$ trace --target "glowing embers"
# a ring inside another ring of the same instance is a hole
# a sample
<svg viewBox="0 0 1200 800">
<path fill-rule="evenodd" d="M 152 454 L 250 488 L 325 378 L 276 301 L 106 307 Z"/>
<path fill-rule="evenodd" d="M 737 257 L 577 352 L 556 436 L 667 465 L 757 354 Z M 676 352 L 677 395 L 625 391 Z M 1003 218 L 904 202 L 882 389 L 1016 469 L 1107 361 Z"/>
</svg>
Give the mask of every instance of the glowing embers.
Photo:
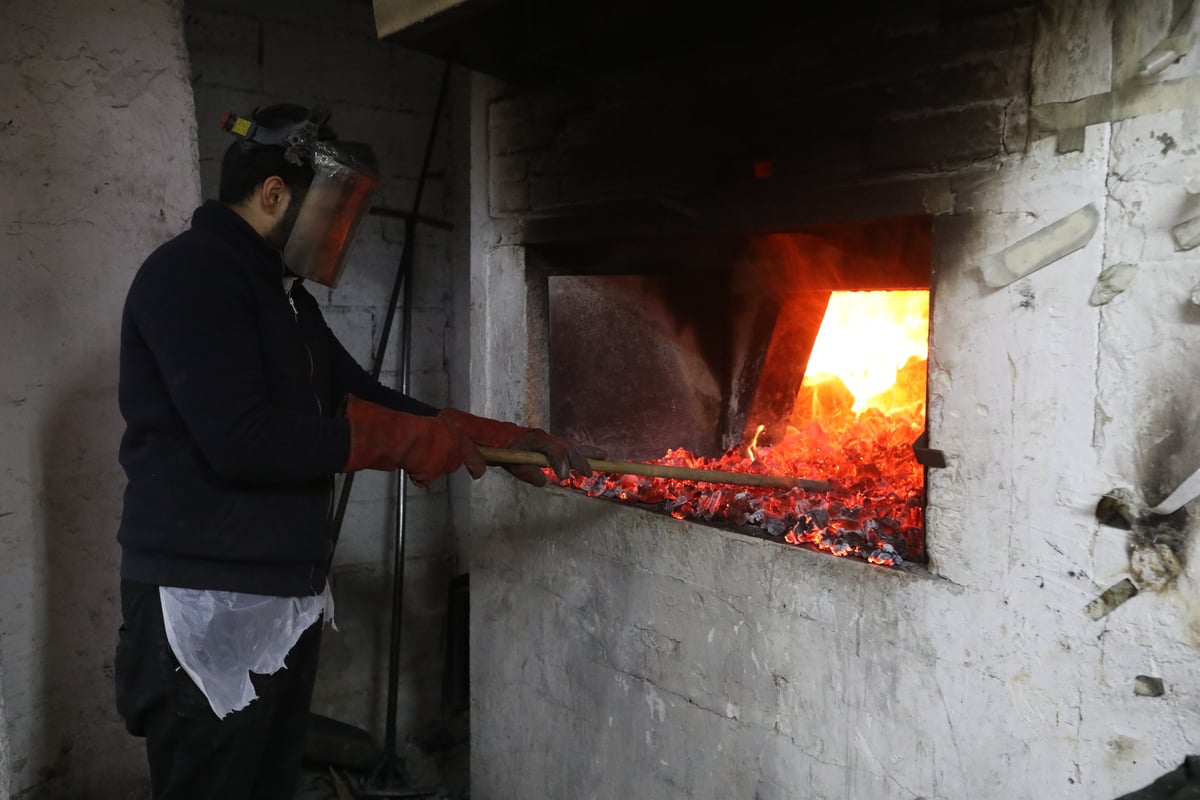
<svg viewBox="0 0 1200 800">
<path fill-rule="evenodd" d="M 877 564 L 898 565 L 907 560 L 924 561 L 923 469 L 915 460 L 911 445 L 924 430 L 929 293 L 925 291 L 832 292 L 810 355 L 805 377 L 780 441 L 764 444 L 757 435 L 716 459 L 698 457 L 683 449 L 671 450 L 655 463 L 830 480 L 833 489 L 822 493 L 748 488 L 661 479 L 603 475 L 571 479 L 567 484 L 588 494 L 654 506 L 680 518 L 758 529 L 768 536 L 842 556 L 856 556 Z"/>
</svg>

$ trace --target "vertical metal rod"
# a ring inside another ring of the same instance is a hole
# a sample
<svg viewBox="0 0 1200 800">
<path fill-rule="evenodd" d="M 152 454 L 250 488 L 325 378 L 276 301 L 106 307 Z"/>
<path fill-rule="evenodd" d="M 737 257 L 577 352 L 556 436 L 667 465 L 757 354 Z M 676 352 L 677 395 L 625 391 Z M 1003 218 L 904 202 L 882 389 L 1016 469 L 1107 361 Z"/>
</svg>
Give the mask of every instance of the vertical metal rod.
<svg viewBox="0 0 1200 800">
<path fill-rule="evenodd" d="M 385 753 L 393 757 L 396 753 L 397 737 L 398 686 L 401 656 L 404 573 L 407 509 L 406 495 L 407 475 L 405 469 L 397 472 L 396 504 L 393 558 L 393 595 L 385 741 Z M 413 205 L 414 213 L 406 222 L 405 241 L 402 262 L 403 301 L 400 370 L 400 392 L 409 394 L 411 376 L 412 324 L 414 298 L 413 283 L 414 243 L 416 230 L 416 214 L 419 210 L 450 78 L 450 63 L 446 62 Z M 384 335 L 388 335 L 391 321 L 390 317 L 385 324 Z"/>
<path fill-rule="evenodd" d="M 446 62 L 421 169 L 419 174 L 411 214 L 405 221 L 405 237 L 395 279 L 392 289 L 378 348 L 373 359 L 371 374 L 377 381 L 381 373 L 397 306 L 402 290 L 406 291 L 411 278 L 414 236 L 435 140 L 448 88 L 450 73 L 450 63 Z M 343 477 L 339 499 L 331 524 L 331 563 L 344 522 L 355 474 L 349 473 Z M 407 393 L 406 382 L 401 388 L 401 393 Z M 402 381 L 407 382 L 407 375 L 402 373 Z"/>
</svg>

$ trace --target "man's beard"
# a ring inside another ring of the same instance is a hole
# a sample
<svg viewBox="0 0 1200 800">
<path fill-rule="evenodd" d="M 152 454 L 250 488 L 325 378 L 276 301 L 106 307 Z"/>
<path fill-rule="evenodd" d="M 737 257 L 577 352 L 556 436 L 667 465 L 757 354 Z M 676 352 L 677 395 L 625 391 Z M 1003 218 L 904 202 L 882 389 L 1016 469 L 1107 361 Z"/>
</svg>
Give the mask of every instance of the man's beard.
<svg viewBox="0 0 1200 800">
<path fill-rule="evenodd" d="M 282 252 L 296 224 L 304 199 L 304 193 L 297 191 L 292 194 L 291 200 L 284 214 L 264 236 L 268 243 Z"/>
</svg>

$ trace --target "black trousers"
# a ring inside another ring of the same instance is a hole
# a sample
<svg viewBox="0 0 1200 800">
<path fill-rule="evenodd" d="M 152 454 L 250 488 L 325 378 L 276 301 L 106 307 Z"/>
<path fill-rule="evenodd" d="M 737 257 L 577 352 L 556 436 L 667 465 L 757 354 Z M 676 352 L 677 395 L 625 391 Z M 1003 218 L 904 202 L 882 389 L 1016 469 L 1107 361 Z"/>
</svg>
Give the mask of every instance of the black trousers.
<svg viewBox="0 0 1200 800">
<path fill-rule="evenodd" d="M 308 715 L 316 673 L 322 623 L 313 624 L 302 636 L 287 657 L 285 668 L 270 676 L 251 675 L 258 697 L 248 707 L 219 719 L 204 696 L 177 662 L 166 639 L 158 587 L 122 580 L 121 589 L 124 622 L 119 633 L 115 662 L 116 705 L 131 734 L 145 737 L 154 800 L 292 800 L 299 778 Z"/>
</svg>

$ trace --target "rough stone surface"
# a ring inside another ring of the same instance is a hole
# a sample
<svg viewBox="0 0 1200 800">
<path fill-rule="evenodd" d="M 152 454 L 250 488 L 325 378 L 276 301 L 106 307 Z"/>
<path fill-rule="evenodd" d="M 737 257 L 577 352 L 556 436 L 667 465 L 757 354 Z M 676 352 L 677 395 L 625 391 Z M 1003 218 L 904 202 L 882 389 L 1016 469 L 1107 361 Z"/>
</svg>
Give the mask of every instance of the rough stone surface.
<svg viewBox="0 0 1200 800">
<path fill-rule="evenodd" d="M 369 142 L 376 150 L 384 180 L 376 205 L 410 211 L 432 119 L 441 71 L 438 62 L 376 39 L 368 4 L 356 1 L 283 3 L 261 0 L 243 5 L 216 0 L 186 0 L 185 21 L 196 100 L 204 196 L 216 197 L 221 155 L 231 140 L 215 123 L 226 109 L 248 114 L 255 106 L 278 102 L 325 105 L 333 114 L 331 125 L 341 138 Z M 313 710 L 383 736 L 387 671 L 395 476 L 366 472 L 357 477 L 338 548 L 333 577 L 339 631 L 325 635 Z M 445 480 L 430 491 L 409 487 L 400 736 L 405 737 L 438 719 L 446 581 L 459 569 Z M 334 333 L 359 363 L 369 369 L 379 346 L 395 272 L 404 247 L 404 221 L 371 216 L 362 226 L 340 286 L 332 290 L 310 284 Z M 455 289 L 450 261 L 454 233 L 422 225 L 416 235 L 410 394 L 438 407 L 452 403 L 447 366 Z M 448 159 L 455 118 L 453 95 L 442 123 L 421 210 L 422 215 L 446 221 L 457 207 L 446 189 L 460 168 Z M 396 312 L 381 379 L 386 385 L 399 386 L 401 312 Z"/>
<path fill-rule="evenodd" d="M 0 263 L 0 334 L 7 345 L 0 380 L 0 617 L 0 798 L 120 797 L 145 782 L 142 742 L 127 735 L 114 709 L 112 689 L 113 650 L 119 621 L 117 525 L 124 479 L 115 456 L 122 426 L 116 403 L 118 332 L 124 293 L 143 256 L 183 228 L 200 194 L 193 107 L 178 3 L 167 0 L 117 0 L 101 4 L 14 0 L 0 8 L 0 152 Z"/>
<path fill-rule="evenodd" d="M 1103 590 L 1130 576 L 1127 533 L 1098 525 L 1095 502 L 1113 486 L 1135 486 L 1144 497 L 1159 498 L 1197 467 L 1200 316 L 1190 302 L 1198 257 L 1176 252 L 1169 227 L 1187 216 L 1186 182 L 1196 173 L 1195 109 L 1180 109 L 1090 127 L 1079 151 L 1062 154 L 1049 137 L 961 164 L 940 161 L 932 141 L 919 174 L 869 174 L 865 143 L 804 154 L 826 167 L 781 193 L 730 181 L 739 208 L 766 226 L 860 215 L 934 214 L 934 290 L 929 418 L 930 446 L 945 451 L 949 467 L 930 471 L 928 485 L 928 577 L 877 569 L 568 494 L 494 482 L 477 487 L 472 508 L 473 791 L 478 797 L 817 798 L 1113 797 L 1146 785 L 1198 748 L 1199 568 L 1192 552 L 1169 589 L 1141 592 L 1097 622 L 1083 611 Z M 518 181 L 507 160 L 489 172 L 488 158 L 529 158 L 528 180 L 559 178 L 534 211 L 622 191 L 651 196 L 682 184 L 667 173 L 692 165 L 685 152 L 654 170 L 635 160 L 618 177 L 565 179 L 564 164 L 582 168 L 592 137 L 620 141 L 621 124 L 591 127 L 578 98 L 615 110 L 622 84 L 615 79 L 588 93 L 504 94 L 480 81 L 473 107 L 489 111 L 490 125 L 473 118 L 473 174 Z M 536 321 L 529 318 L 520 237 L 535 221 L 489 204 L 488 185 L 473 185 L 472 376 L 492 413 L 534 418 L 543 407 Z M 1004 50 L 1024 52 L 1030 81 L 990 79 L 986 86 L 1016 86 L 1012 114 L 1033 102 L 1067 101 L 1110 90 L 1111 64 L 1162 36 L 1162 3 L 1146 1 L 1109 16 L 1105 2 L 1060 0 L 1039 10 L 1036 29 L 1006 22 L 954 35 L 991 54 L 980 31 L 1003 31 Z M 995 291 L 983 286 L 979 261 L 1091 202 L 1101 215 L 1090 242 L 1046 268 Z M 1090 291 L 1105 267 L 1138 263 L 1139 278 L 1108 306 L 1089 306 Z M 840 120 L 810 115 L 807 131 L 784 130 L 801 151 L 828 141 Z M 1172 694 L 1150 703 L 1129 691 L 1137 672 L 1154 673 L 1172 686 Z M 758 218 L 752 214 L 786 196 L 797 201 Z M 881 59 L 900 81 L 912 64 Z M 960 146 L 962 130 L 927 132 Z M 853 78 L 865 81 L 871 64 L 855 62 Z M 701 176 L 715 187 L 721 174 L 717 163 Z M 1195 522 L 1186 521 L 1186 546 L 1193 551 Z M 911 58 L 944 53 L 934 43 Z M 1167 72 L 1189 74 L 1188 57 Z M 538 111 L 525 137 L 519 122 Z"/>
</svg>

